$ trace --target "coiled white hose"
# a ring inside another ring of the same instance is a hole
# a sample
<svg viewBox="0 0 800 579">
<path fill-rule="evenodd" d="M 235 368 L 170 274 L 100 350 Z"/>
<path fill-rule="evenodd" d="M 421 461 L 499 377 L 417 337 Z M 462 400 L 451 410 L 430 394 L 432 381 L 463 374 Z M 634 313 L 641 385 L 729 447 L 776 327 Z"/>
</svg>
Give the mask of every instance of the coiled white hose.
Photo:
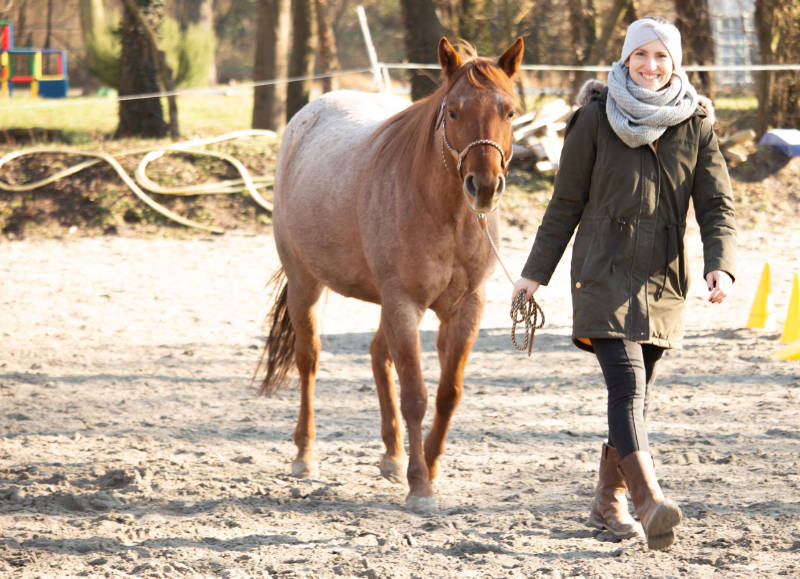
<svg viewBox="0 0 800 579">
<path fill-rule="evenodd" d="M 252 136 L 266 136 L 273 139 L 278 138 L 273 131 L 252 129 L 232 132 L 216 137 L 191 140 L 172 144 L 161 150 L 135 150 L 118 153 L 116 157 L 146 153 L 135 170 L 133 180 L 114 156 L 108 153 L 56 147 L 36 147 L 9 153 L 0 158 L 0 171 L 6 163 L 15 159 L 36 154 L 63 154 L 84 157 L 95 157 L 95 160 L 83 161 L 40 180 L 20 185 L 14 185 L 0 180 L 0 190 L 15 192 L 25 192 L 40 188 L 77 173 L 101 162 L 106 162 L 114 169 L 128 188 L 142 201 L 152 209 L 165 217 L 185 226 L 219 234 L 224 233 L 224 229 L 205 225 L 178 215 L 152 199 L 145 190 L 151 193 L 174 195 L 225 194 L 240 192 L 243 186 L 256 203 L 271 214 L 273 206 L 258 192 L 257 188 L 273 185 L 274 179 L 266 176 L 253 178 L 243 164 L 232 155 L 195 149 L 212 143 Z M 214 157 L 228 163 L 237 170 L 242 178 L 183 187 L 163 187 L 152 181 L 146 174 L 146 168 L 149 163 L 168 153 L 175 153 Z"/>
</svg>

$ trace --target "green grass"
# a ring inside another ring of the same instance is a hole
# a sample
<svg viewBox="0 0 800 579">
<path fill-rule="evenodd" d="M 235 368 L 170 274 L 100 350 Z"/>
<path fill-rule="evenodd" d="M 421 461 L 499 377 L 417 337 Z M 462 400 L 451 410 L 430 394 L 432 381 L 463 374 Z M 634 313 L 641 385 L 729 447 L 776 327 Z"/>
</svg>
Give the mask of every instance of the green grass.
<svg viewBox="0 0 800 579">
<path fill-rule="evenodd" d="M 47 99 L 31 98 L 25 93 L 18 92 L 12 99 L 0 101 L 0 130 L 15 128 L 23 129 L 36 128 L 63 131 L 70 142 L 78 143 L 109 138 L 116 129 L 118 122 L 118 106 L 115 98 L 89 97 L 70 97 L 62 99 Z M 250 128 L 253 103 L 252 88 L 221 87 L 216 93 L 178 95 L 178 113 L 179 129 L 183 137 L 219 135 L 231 131 Z M 754 95 L 737 96 L 718 96 L 713 100 L 718 118 L 727 125 L 737 129 L 750 128 L 755 124 L 758 102 Z M 538 98 L 528 97 L 528 105 L 540 107 L 552 98 Z M 166 99 L 161 100 L 166 119 L 168 108 Z"/>
<path fill-rule="evenodd" d="M 114 98 L 91 97 L 70 97 L 62 99 L 46 99 L 32 98 L 26 94 L 19 94 L 10 99 L 0 102 L 0 129 L 25 129 L 36 128 L 63 131 L 69 142 L 78 143 L 109 138 L 116 129 L 118 122 L 118 104 Z M 178 122 L 181 135 L 187 137 L 200 135 L 209 136 L 250 128 L 253 102 L 252 89 L 238 91 L 229 90 L 227 94 L 191 94 L 178 96 Z M 166 120 L 168 108 L 166 99 L 161 99 Z"/>
<path fill-rule="evenodd" d="M 758 98 L 754 95 L 738 95 L 736 96 L 718 96 L 713 99 L 713 102 L 716 114 L 721 124 L 731 132 L 736 130 L 755 129 L 757 125 L 758 115 Z"/>
</svg>

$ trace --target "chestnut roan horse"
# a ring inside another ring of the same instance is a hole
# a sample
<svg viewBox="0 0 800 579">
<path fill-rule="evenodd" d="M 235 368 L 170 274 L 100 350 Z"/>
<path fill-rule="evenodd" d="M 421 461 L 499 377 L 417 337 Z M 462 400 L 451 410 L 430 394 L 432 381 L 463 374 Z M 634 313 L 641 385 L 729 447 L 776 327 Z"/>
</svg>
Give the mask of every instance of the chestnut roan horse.
<svg viewBox="0 0 800 579">
<path fill-rule="evenodd" d="M 462 57 L 444 37 L 437 47 L 445 82 L 433 95 L 411 104 L 392 96 L 345 91 L 327 93 L 301 109 L 286 127 L 278 157 L 274 198 L 274 236 L 282 267 L 276 279 L 280 289 L 271 313 L 271 330 L 257 373 L 265 372 L 259 392 L 270 393 L 286 382 L 288 370 L 296 363 L 301 391 L 301 406 L 293 440 L 299 450 L 291 468 L 295 476 L 313 477 L 318 466 L 314 451 L 313 394 L 321 344 L 316 325 L 315 307 L 325 287 L 341 294 L 381 305 L 380 323 L 370 349 L 381 414 L 381 433 L 386 451 L 379 464 L 384 478 L 401 481 L 405 460 L 404 443 L 392 375 L 393 364 L 400 382 L 400 409 L 408 431 L 407 508 L 422 512 L 436 510 L 433 485 L 452 415 L 462 395 L 466 359 L 477 336 L 485 300 L 485 282 L 496 265 L 490 244 L 476 221 L 476 214 L 487 213 L 489 234 L 498 238 L 497 206 L 505 188 L 505 177 L 512 152 L 512 120 L 515 104 L 513 81 L 523 56 L 523 39 L 518 39 L 496 60 Z M 441 371 L 434 419 L 424 441 L 421 427 L 428 403 L 420 364 L 421 348 L 418 327 L 427 308 L 434 310 L 440 321 L 437 342 Z"/>
</svg>

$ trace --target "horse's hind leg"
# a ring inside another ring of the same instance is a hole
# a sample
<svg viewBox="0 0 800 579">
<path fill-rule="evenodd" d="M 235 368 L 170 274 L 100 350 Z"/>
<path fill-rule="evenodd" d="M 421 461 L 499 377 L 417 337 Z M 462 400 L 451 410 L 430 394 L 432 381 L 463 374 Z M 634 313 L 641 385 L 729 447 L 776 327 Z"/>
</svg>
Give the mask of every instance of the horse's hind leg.
<svg viewBox="0 0 800 579">
<path fill-rule="evenodd" d="M 382 326 L 379 326 L 371 345 L 370 351 L 372 362 L 372 368 L 378 396 L 381 416 L 381 436 L 387 450 L 380 461 L 380 469 L 382 476 L 393 482 L 402 482 L 404 477 L 405 453 L 403 449 L 403 431 L 401 427 L 392 374 L 393 363 L 388 348 Z"/>
<path fill-rule="evenodd" d="M 295 358 L 298 371 L 301 396 L 299 415 L 293 438 L 298 451 L 292 466 L 292 474 L 297 477 L 312 478 L 318 475 L 318 463 L 314 448 L 314 442 L 316 437 L 314 421 L 313 397 L 321 343 L 317 332 L 315 306 L 324 287 L 315 280 L 308 278 L 300 282 L 290 277 L 288 286 L 287 301 L 289 313 L 295 332 Z"/>
<path fill-rule="evenodd" d="M 441 371 L 436 400 L 436 408 L 432 424 L 425 442 L 425 456 L 431 482 L 436 478 L 438 467 L 438 460 L 445 448 L 445 440 L 453 414 L 462 396 L 464 371 L 469 353 L 477 337 L 485 300 L 482 292 L 476 292 L 463 300 L 456 312 L 441 320 L 437 341 L 437 348 L 439 356 Z"/>
</svg>

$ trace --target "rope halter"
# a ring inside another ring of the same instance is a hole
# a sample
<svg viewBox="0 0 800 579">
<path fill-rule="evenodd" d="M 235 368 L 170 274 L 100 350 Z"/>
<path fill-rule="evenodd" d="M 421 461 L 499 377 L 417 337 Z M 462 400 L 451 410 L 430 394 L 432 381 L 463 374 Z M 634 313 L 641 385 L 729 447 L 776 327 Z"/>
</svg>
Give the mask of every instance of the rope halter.
<svg viewBox="0 0 800 579">
<path fill-rule="evenodd" d="M 507 159 L 504 150 L 498 143 L 490 139 L 478 139 L 470 143 L 460 152 L 450 143 L 447 136 L 445 112 L 447 97 L 445 96 L 441 104 L 436 125 L 436 130 L 440 125 L 442 128 L 442 145 L 441 152 L 444 165 L 448 168 L 445 152 L 445 147 L 457 157 L 457 170 L 459 177 L 463 179 L 461 168 L 464 159 L 468 153 L 473 147 L 481 145 L 488 145 L 497 149 L 501 157 L 501 168 L 505 175 L 508 170 L 508 165 L 513 154 L 513 148 Z"/>
</svg>

